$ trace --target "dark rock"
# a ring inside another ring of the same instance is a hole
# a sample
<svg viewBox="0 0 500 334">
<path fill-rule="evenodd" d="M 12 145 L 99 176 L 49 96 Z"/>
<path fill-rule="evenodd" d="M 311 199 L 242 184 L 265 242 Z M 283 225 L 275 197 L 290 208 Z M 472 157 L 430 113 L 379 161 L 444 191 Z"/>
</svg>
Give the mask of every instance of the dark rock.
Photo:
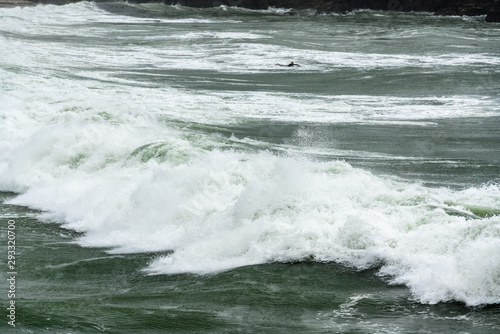
<svg viewBox="0 0 500 334">
<path fill-rule="evenodd" d="M 485 19 L 488 22 L 500 22 L 500 4 L 492 7 L 488 13 Z"/>
<path fill-rule="evenodd" d="M 492 7 L 499 3 L 499 0 L 165 0 L 165 3 L 173 4 L 175 3 L 188 6 L 199 7 L 208 7 L 224 5 L 231 6 L 238 6 L 253 9 L 266 9 L 270 7 L 274 7 L 296 9 L 312 9 L 322 12 L 345 12 L 360 9 L 403 11 L 407 12 L 412 11 L 417 11 L 432 12 L 445 15 L 486 15 L 491 11 Z"/>
<path fill-rule="evenodd" d="M 459 0 L 457 1 L 451 1 L 449 5 L 441 11 L 438 11 L 437 14 L 448 15 L 463 15 L 470 16 L 485 15 L 489 13 L 491 9 L 495 4 L 499 2 L 498 0 Z"/>
</svg>

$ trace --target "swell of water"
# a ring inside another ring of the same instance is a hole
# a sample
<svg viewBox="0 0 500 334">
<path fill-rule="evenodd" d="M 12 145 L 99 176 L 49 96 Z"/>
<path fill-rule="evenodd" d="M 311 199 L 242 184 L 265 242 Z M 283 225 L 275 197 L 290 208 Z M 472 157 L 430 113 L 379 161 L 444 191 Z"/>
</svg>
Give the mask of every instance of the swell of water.
<svg viewBox="0 0 500 334">
<path fill-rule="evenodd" d="M 304 126 L 328 124 L 370 124 L 376 126 L 386 124 L 433 128 L 443 118 L 498 117 L 498 98 L 487 85 L 497 86 L 499 55 L 490 50 L 482 53 L 459 53 L 460 48 L 470 48 L 480 33 L 470 37 L 466 28 L 447 39 L 455 53 L 415 50 L 403 34 L 413 33 L 420 44 L 423 37 L 431 44 L 442 27 L 402 28 L 399 21 L 389 37 L 402 40 L 401 53 L 383 52 L 389 43 L 381 28 L 369 31 L 358 30 L 344 17 L 319 18 L 319 24 L 309 17 L 289 18 L 277 11 L 259 12 L 222 8 L 208 11 L 158 5 L 126 6 L 135 16 L 111 14 L 114 7 L 82 3 L 63 7 L 48 6 L 0 11 L 1 44 L 14 53 L 3 53 L 0 59 L 1 98 L 0 189 L 20 194 L 8 203 L 44 210 L 41 219 L 60 222 L 65 227 L 85 233 L 77 242 L 88 247 L 109 247 L 111 253 L 170 252 L 153 260 L 143 271 L 150 274 L 193 273 L 202 274 L 218 272 L 237 267 L 271 262 L 332 261 L 359 268 L 375 268 L 394 283 L 407 285 L 420 302 L 460 301 L 472 305 L 500 303 L 500 188 L 498 183 L 474 184 L 457 189 L 433 187 L 392 175 L 381 175 L 336 158 L 338 148 L 318 145 L 317 138 L 329 139 L 330 134 L 304 131 Z M 273 65 L 276 60 L 291 58 L 301 60 L 302 66 L 288 73 Z M 429 94 L 428 83 L 454 70 L 439 93 Z M 278 26 L 298 23 L 305 29 L 288 39 Z M 342 157 L 369 156 L 369 149 L 360 145 L 353 151 L 341 150 Z M 352 35 L 353 29 L 358 53 L 339 43 Z M 484 89 L 471 92 L 452 81 L 458 78 L 476 88 L 480 82 Z M 282 124 L 298 124 L 289 135 L 280 133 Z M 258 124 L 257 135 L 234 129 Z M 304 35 L 319 28 L 325 30 L 306 42 Z M 409 77 L 404 94 L 398 86 L 405 74 Z M 478 72 L 468 77 L 459 77 L 465 68 Z M 411 164 L 421 157 L 398 157 Z M 399 158 L 377 155 L 377 162 Z M 420 20 L 437 20 L 423 15 Z"/>
</svg>

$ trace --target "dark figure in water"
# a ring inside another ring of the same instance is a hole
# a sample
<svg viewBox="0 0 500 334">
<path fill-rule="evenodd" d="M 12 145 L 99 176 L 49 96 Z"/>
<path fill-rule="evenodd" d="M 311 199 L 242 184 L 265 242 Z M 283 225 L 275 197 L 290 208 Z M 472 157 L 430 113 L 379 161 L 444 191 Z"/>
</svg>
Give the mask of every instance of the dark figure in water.
<svg viewBox="0 0 500 334">
<path fill-rule="evenodd" d="M 284 65 L 277 63 L 274 65 L 283 66 L 291 67 L 296 66 L 300 66 L 299 64 L 295 64 L 292 60 L 288 65 Z"/>
</svg>

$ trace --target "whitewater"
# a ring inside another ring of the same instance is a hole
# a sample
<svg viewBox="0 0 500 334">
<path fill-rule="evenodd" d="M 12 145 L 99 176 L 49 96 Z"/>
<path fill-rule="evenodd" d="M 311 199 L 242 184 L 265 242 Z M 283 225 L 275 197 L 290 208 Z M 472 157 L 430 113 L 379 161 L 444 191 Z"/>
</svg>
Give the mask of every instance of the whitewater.
<svg viewBox="0 0 500 334">
<path fill-rule="evenodd" d="M 414 301 L 426 305 L 453 301 L 472 307 L 500 304 L 500 94 L 500 32 L 498 25 L 482 23 L 481 18 L 438 18 L 425 13 L 403 14 L 363 11 L 342 15 L 289 14 L 285 9 L 254 11 L 232 8 L 197 9 L 157 4 L 95 3 L 85 2 L 63 6 L 0 9 L 0 190 L 6 194 L 2 217 L 12 217 L 12 207 L 18 207 L 16 217 L 29 217 L 44 225 L 77 232 L 68 242 L 84 248 L 103 249 L 110 257 L 154 253 L 137 270 L 144 278 L 184 274 L 210 278 L 240 268 L 271 264 L 317 263 L 338 265 L 361 272 L 368 270 L 389 285 L 406 287 Z M 302 66 L 291 68 L 275 66 L 293 60 Z"/>
</svg>

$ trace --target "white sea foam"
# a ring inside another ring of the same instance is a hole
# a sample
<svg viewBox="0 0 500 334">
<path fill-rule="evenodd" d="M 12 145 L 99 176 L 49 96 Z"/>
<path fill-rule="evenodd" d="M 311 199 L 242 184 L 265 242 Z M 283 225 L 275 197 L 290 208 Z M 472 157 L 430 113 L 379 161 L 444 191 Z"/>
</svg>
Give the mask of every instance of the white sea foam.
<svg viewBox="0 0 500 334">
<path fill-rule="evenodd" d="M 472 305 L 499 302 L 500 244 L 500 216 L 473 219 L 476 205 L 492 210 L 500 207 L 500 189 L 496 186 L 460 191 L 427 188 L 414 184 L 391 182 L 340 162 L 319 163 L 301 159 L 280 157 L 265 153 L 256 154 L 204 150 L 151 122 L 147 129 L 120 123 L 108 123 L 99 118 L 92 122 L 75 111 L 68 120 L 60 121 L 32 132 L 23 145 L 16 147 L 12 144 L 1 171 L 1 188 L 24 192 L 9 203 L 29 206 L 47 211 L 45 217 L 65 222 L 64 226 L 87 233 L 78 241 L 85 246 L 113 247 L 115 253 L 172 250 L 174 254 L 156 259 L 146 270 L 151 273 L 209 273 L 241 266 L 272 261 L 335 261 L 362 268 L 382 265 L 381 274 L 394 276 L 394 282 L 407 284 L 420 300 L 431 303 L 446 300 L 460 300 Z M 157 149 L 145 148 L 133 156 L 133 149 L 157 139 L 160 131 L 165 155 L 160 160 Z M 144 163 L 139 161 L 149 155 L 155 157 Z"/>
<path fill-rule="evenodd" d="M 121 17 L 107 13 L 88 3 L 49 8 L 1 10 L 0 31 L 0 42 L 7 50 L 23 50 L 0 55 L 0 134 L 0 189 L 20 193 L 8 203 L 43 209 L 42 218 L 59 221 L 63 226 L 86 233 L 77 241 L 83 246 L 110 247 L 112 253 L 172 251 L 170 255 L 157 257 L 145 270 L 149 274 L 190 273 L 206 274 L 247 265 L 278 261 L 333 261 L 360 268 L 377 267 L 395 283 L 408 285 L 418 300 L 429 303 L 456 300 L 472 305 L 500 302 L 500 187 L 494 184 L 460 191 L 430 188 L 417 184 L 383 178 L 340 161 L 318 162 L 296 156 L 285 146 L 280 147 L 289 153 L 281 156 L 266 152 L 254 153 L 229 147 L 228 140 L 216 135 L 191 132 L 169 123 L 194 122 L 201 125 L 231 124 L 253 120 L 330 123 L 339 122 L 397 122 L 452 117 L 484 116 L 496 113 L 495 101 L 473 96 L 415 97 L 356 95 L 323 96 L 304 93 L 292 95 L 280 92 L 199 90 L 195 93 L 183 88 L 176 88 L 168 82 L 142 81 L 117 75 L 137 70 L 144 80 L 146 70 L 196 68 L 205 56 L 203 49 L 182 44 L 163 51 L 153 45 L 128 45 L 112 48 L 106 42 L 106 28 L 73 25 L 70 39 L 66 24 L 77 22 L 143 22 L 141 18 Z M 269 59 L 295 52 L 316 62 L 343 61 L 353 54 L 319 52 L 308 56 L 309 51 L 255 43 L 263 35 L 259 32 L 231 35 L 246 42 L 213 57 L 206 67 L 220 71 L 238 70 L 250 74 L 258 67 L 242 67 L 259 53 Z M 363 69 L 375 59 L 393 66 L 405 66 L 421 58 L 369 54 L 350 65 Z M 83 36 L 97 37 L 96 45 L 82 45 L 73 41 Z M 214 35 L 214 42 L 227 41 L 230 33 Z M 229 70 L 217 61 L 232 60 Z M 45 33 L 52 38 L 36 39 Z M 192 38 L 208 38 L 195 33 Z M 161 72 L 162 78 L 173 74 Z M 17 33 L 29 39 L 16 38 Z"/>
</svg>

